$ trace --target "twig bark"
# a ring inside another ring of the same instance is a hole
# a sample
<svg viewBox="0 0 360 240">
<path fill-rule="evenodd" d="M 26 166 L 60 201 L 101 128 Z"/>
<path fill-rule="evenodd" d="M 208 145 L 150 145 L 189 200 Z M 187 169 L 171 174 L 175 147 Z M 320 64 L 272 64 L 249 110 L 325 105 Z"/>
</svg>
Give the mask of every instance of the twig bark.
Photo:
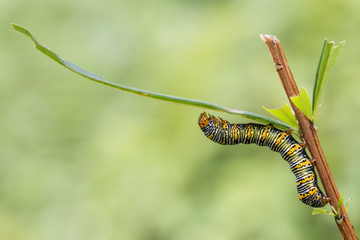
<svg viewBox="0 0 360 240">
<path fill-rule="evenodd" d="M 292 102 L 289 97 L 299 96 L 299 91 L 290 69 L 282 47 L 280 41 L 275 36 L 265 35 L 261 35 L 262 39 L 268 47 L 269 50 L 275 64 L 275 66 L 290 103 L 299 122 L 300 127 L 302 131 L 302 134 L 306 142 L 306 145 L 315 161 L 316 168 L 324 188 L 326 194 L 330 199 L 330 203 L 336 210 L 340 195 L 326 160 L 319 141 L 316 129 L 310 121 Z M 343 222 L 340 224 L 336 221 L 335 221 L 343 239 L 350 240 L 358 239 L 350 221 L 343 205 L 342 204 L 340 213 L 343 218 Z"/>
</svg>

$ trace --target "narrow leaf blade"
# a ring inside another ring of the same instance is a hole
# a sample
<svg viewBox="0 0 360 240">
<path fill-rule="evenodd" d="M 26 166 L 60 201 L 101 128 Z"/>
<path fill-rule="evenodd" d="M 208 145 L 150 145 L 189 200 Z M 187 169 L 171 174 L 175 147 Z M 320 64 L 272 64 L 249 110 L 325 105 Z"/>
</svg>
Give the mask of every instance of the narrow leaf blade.
<svg viewBox="0 0 360 240">
<path fill-rule="evenodd" d="M 345 41 L 339 42 L 336 46 L 334 42 L 329 42 L 325 39 L 318 66 L 316 74 L 315 83 L 313 91 L 313 106 L 312 104 L 314 122 L 316 122 L 319 108 L 321 103 L 321 99 L 325 88 L 332 72 L 337 59 L 340 54 L 343 47 Z"/>
</svg>

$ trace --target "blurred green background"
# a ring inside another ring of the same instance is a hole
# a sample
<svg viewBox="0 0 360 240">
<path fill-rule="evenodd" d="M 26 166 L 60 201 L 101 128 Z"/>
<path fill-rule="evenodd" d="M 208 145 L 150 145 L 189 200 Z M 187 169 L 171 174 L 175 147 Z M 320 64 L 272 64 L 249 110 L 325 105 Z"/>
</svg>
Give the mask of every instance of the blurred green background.
<svg viewBox="0 0 360 240">
<path fill-rule="evenodd" d="M 152 240 L 171 239 L 178 240 L 207 239 L 341 239 L 332 217 L 324 216 L 310 216 L 311 208 L 301 203 L 297 198 L 294 176 L 278 154 L 257 146 L 220 146 L 206 139 L 196 123 L 201 109 L 144 98 L 91 82 L 67 70 L 33 49 L 31 41 L 10 27 L 12 22 L 28 27 L 40 41 L 68 60 L 117 83 L 163 93 L 214 102 L 220 105 L 265 114 L 261 107 L 278 108 L 287 101 L 265 44 L 259 38 L 259 33 L 276 35 L 282 42 L 294 75 L 300 87 L 306 87 L 311 93 L 317 64 L 324 38 L 336 41 L 347 40 L 327 88 L 320 111 L 318 129 L 321 142 L 340 192 L 345 192 L 345 198 L 353 198 L 348 214 L 358 233 L 360 229 L 359 200 L 360 163 L 359 130 L 356 124 L 360 116 L 359 78 L 360 54 L 359 44 L 360 2 L 356 0 L 253 1 L 169 0 L 40 1 L 2 0 L 0 4 L 0 61 L 1 71 L 0 92 L 0 240 L 54 240 L 97 239 Z M 248 122 L 248 120 L 220 113 L 211 112 L 233 122 Z"/>
</svg>

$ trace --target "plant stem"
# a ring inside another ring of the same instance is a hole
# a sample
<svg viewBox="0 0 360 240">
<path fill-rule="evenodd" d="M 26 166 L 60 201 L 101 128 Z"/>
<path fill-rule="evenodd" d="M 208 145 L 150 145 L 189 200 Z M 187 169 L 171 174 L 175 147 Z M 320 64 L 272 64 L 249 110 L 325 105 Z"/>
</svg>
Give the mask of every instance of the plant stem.
<svg viewBox="0 0 360 240">
<path fill-rule="evenodd" d="M 316 168 L 324 188 L 326 194 L 330 199 L 330 203 L 336 210 L 340 195 L 326 160 L 319 141 L 316 129 L 310 121 L 292 102 L 289 97 L 299 96 L 299 91 L 290 69 L 282 47 L 280 41 L 275 36 L 265 35 L 261 35 L 262 39 L 268 47 L 270 54 L 272 57 L 277 71 L 288 98 L 298 120 L 302 134 L 306 142 L 306 145 L 315 161 Z M 341 215 L 345 220 L 340 224 L 335 221 L 343 239 L 349 240 L 353 240 L 357 239 L 356 234 L 343 205 L 341 205 Z"/>
</svg>

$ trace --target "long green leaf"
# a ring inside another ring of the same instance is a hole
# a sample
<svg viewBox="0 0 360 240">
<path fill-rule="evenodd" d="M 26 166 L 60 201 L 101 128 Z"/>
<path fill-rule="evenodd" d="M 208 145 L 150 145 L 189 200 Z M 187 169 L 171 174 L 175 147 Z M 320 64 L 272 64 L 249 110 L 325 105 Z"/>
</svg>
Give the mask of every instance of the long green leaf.
<svg viewBox="0 0 360 240">
<path fill-rule="evenodd" d="M 313 106 L 312 104 L 314 123 L 317 121 L 318 112 L 321 102 L 321 100 L 324 90 L 332 72 L 337 59 L 344 45 L 345 41 L 339 42 L 336 46 L 334 42 L 329 42 L 325 39 L 318 66 L 317 70 L 316 75 L 315 83 L 313 91 Z"/>
<path fill-rule="evenodd" d="M 241 116 L 250 119 L 260 122 L 265 123 L 271 123 L 276 126 L 283 129 L 288 129 L 292 127 L 284 123 L 259 114 L 254 113 L 250 112 L 233 109 L 220 106 L 207 102 L 194 99 L 190 99 L 174 96 L 157 93 L 130 87 L 117 84 L 107 81 L 102 77 L 86 70 L 64 59 L 60 58 L 60 56 L 53 51 L 38 42 L 31 32 L 27 29 L 21 26 L 16 24 L 12 24 L 13 28 L 29 37 L 35 44 L 35 47 L 43 53 L 57 62 L 68 69 L 80 75 L 98 83 L 104 84 L 104 85 L 132 93 L 151 98 L 153 98 L 171 102 L 190 105 L 213 110 L 220 111 Z"/>
</svg>

